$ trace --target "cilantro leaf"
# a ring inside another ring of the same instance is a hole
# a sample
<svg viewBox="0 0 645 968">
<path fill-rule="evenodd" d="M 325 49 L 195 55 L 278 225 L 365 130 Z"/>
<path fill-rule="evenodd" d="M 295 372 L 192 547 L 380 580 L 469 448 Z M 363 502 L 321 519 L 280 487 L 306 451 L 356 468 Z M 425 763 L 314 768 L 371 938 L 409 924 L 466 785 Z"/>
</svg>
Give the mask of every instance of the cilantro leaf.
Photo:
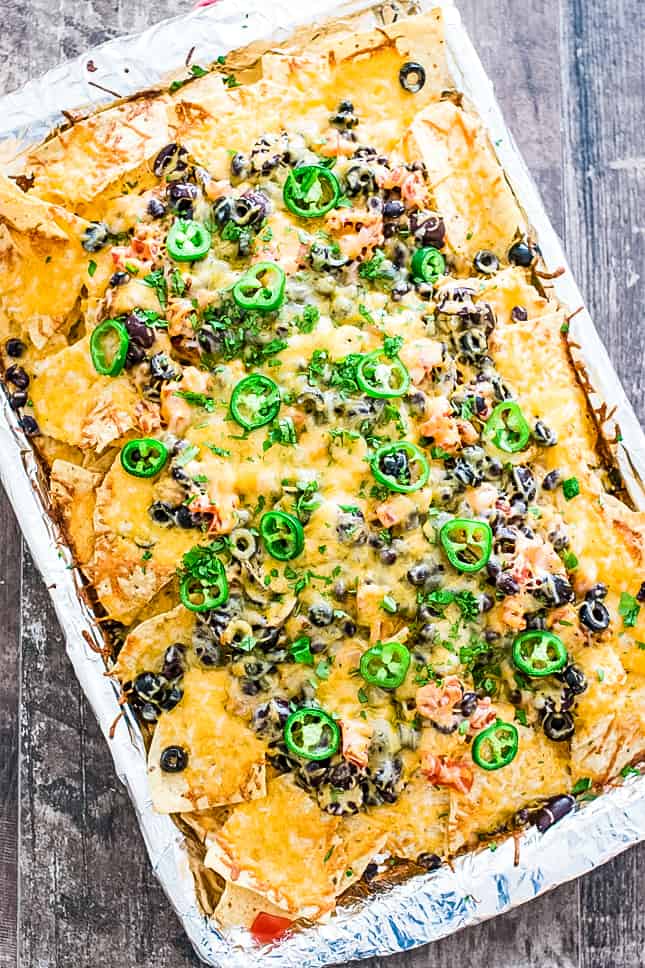
<svg viewBox="0 0 645 968">
<path fill-rule="evenodd" d="M 162 308 L 166 308 L 168 301 L 168 292 L 167 283 L 162 269 L 157 269 L 147 275 L 143 278 L 143 282 L 155 290 L 159 303 Z"/>
<path fill-rule="evenodd" d="M 320 312 L 316 306 L 309 304 L 305 306 L 301 316 L 294 317 L 294 323 L 299 331 L 304 334 L 310 334 L 315 328 L 320 318 Z"/>
<path fill-rule="evenodd" d="M 295 426 L 291 417 L 278 418 L 272 425 L 267 438 L 262 445 L 264 452 L 268 451 L 274 444 L 278 444 L 282 446 L 294 446 L 297 442 L 297 436 Z"/>
<path fill-rule="evenodd" d="M 182 398 L 191 405 L 203 407 L 209 413 L 214 412 L 216 405 L 216 401 L 211 397 L 191 391 L 175 391 L 173 395 Z"/>
<path fill-rule="evenodd" d="M 625 628 L 630 628 L 635 626 L 640 612 L 640 605 L 635 597 L 626 592 L 622 592 L 620 598 L 618 611 L 623 620 L 623 624 Z"/>
</svg>

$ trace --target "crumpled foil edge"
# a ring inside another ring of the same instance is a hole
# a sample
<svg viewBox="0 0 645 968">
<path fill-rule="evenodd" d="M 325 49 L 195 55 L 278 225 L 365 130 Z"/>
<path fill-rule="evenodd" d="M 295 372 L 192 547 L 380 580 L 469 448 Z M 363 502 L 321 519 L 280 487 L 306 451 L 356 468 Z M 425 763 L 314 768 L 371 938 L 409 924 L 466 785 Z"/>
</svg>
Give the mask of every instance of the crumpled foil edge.
<svg viewBox="0 0 645 968">
<path fill-rule="evenodd" d="M 104 676 L 103 658 L 91 648 L 103 645 L 98 625 L 81 594 L 83 582 L 53 516 L 41 468 L 4 395 L 0 401 L 0 476 L 36 563 L 46 583 L 66 639 L 66 649 L 78 679 L 107 740 L 117 771 L 133 802 L 152 866 L 200 958 L 210 965 L 248 968 L 251 959 L 258 966 L 309 968 L 406 950 L 495 916 L 588 871 L 645 838 L 645 779 L 632 778 L 579 809 L 542 835 L 533 828 L 522 835 L 517 867 L 513 838 L 456 859 L 451 866 L 411 880 L 338 912 L 326 923 L 307 928 L 269 947 L 258 948 L 247 931 L 239 929 L 223 935 L 199 908 L 183 837 L 169 818 L 154 813 L 147 786 L 144 745 L 137 723 L 128 709 L 111 739 L 110 730 L 120 711 L 117 686 Z M 160 83 L 160 69 L 179 68 L 194 45 L 193 62 L 210 63 L 220 54 L 269 37 L 275 42 L 285 41 L 295 27 L 323 18 L 365 10 L 371 5 L 363 0 L 340 5 L 334 0 L 314 0 L 299 6 L 295 0 L 281 0 L 269 9 L 258 0 L 226 1 L 160 24 L 136 36 L 110 41 L 0 99 L 0 157 L 8 158 L 26 145 L 36 143 L 63 120 L 62 111 L 109 101 L 91 82 L 96 82 L 125 96 Z M 478 109 L 508 177 L 537 234 L 547 268 L 566 267 L 567 271 L 553 283 L 557 296 L 574 310 L 584 304 L 532 179 L 503 120 L 493 90 L 451 0 L 421 1 L 418 8 L 444 7 L 451 66 L 457 86 Z M 602 401 L 610 405 L 609 440 L 618 426 L 622 439 L 612 448 L 635 506 L 645 509 L 645 438 L 586 308 L 571 319 L 571 339 L 581 347 L 580 358 L 592 386 L 591 401 L 597 411 Z M 91 58 L 97 72 L 86 69 Z"/>
</svg>

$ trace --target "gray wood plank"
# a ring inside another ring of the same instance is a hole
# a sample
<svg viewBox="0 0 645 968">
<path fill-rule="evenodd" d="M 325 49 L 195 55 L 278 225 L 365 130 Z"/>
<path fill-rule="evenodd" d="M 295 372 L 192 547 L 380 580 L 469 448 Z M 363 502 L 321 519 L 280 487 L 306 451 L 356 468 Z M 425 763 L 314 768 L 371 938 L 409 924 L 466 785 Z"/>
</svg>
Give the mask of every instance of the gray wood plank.
<svg viewBox="0 0 645 968">
<path fill-rule="evenodd" d="M 17 890 L 18 859 L 17 840 L 18 818 L 18 768 L 19 648 L 21 569 L 21 544 L 18 529 L 9 503 L 4 494 L 0 494 L 0 533 L 3 539 L 0 545 L 0 613 L 2 620 L 0 627 L 0 654 L 2 658 L 2 675 L 0 679 L 0 898 L 5 901 L 0 905 L 0 968 L 15 968 L 17 948 Z"/>
<path fill-rule="evenodd" d="M 644 349 L 641 330 L 643 280 L 645 276 L 645 214 L 645 159 L 643 153 L 645 22 L 641 0 L 619 0 L 610 5 L 579 0 L 562 0 L 563 84 L 570 94 L 564 101 L 564 229 L 573 268 L 602 337 L 641 422 L 645 415 Z M 645 913 L 639 899 L 645 871 L 645 847 L 641 845 L 579 882 L 580 904 L 581 968 L 634 968 L 643 964 L 643 944 L 645 937 Z"/>
<path fill-rule="evenodd" d="M 614 363 L 641 420 L 645 415 L 645 383 L 642 378 L 645 353 L 639 324 L 642 312 L 642 287 L 645 274 L 643 194 L 645 190 L 645 158 L 643 154 L 643 106 L 645 43 L 645 21 L 641 0 L 620 0 L 611 4 L 588 3 L 583 0 L 563 0 L 562 43 L 568 52 L 563 80 L 570 93 L 563 103 L 565 140 L 563 200 L 565 231 L 573 268 Z"/>
</svg>

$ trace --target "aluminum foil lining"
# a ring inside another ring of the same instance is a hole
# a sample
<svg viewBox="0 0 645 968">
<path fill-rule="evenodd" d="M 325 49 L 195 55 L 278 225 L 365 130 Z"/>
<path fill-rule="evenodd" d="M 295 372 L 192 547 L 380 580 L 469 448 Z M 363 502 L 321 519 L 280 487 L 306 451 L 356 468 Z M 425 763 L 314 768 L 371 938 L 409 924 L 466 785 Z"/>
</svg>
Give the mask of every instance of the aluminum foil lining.
<svg viewBox="0 0 645 968">
<path fill-rule="evenodd" d="M 48 587 L 66 639 L 66 648 L 78 679 L 106 737 L 118 775 L 132 798 L 153 868 L 199 956 L 209 965 L 246 968 L 251 962 L 261 968 L 308 968 L 406 950 L 502 913 L 588 871 L 645 838 L 645 779 L 635 777 L 564 818 L 543 836 L 533 828 L 522 836 L 517 866 L 513 839 L 457 859 L 452 866 L 415 878 L 348 908 L 341 908 L 326 922 L 301 931 L 270 947 L 257 948 L 247 930 L 238 929 L 223 935 L 200 910 L 183 837 L 169 818 L 153 812 L 147 786 L 144 743 L 135 720 L 128 711 L 110 740 L 110 729 L 120 711 L 116 686 L 103 675 L 103 660 L 96 650 L 103 643 L 95 619 L 79 594 L 83 581 L 51 515 L 42 471 L 4 396 L 0 402 L 0 475 L 33 556 Z M 65 119 L 62 112 L 103 104 L 112 100 L 95 83 L 125 96 L 156 85 L 169 70 L 180 69 L 192 47 L 194 63 L 209 64 L 220 54 L 263 40 L 270 44 L 286 40 L 294 28 L 319 20 L 363 11 L 366 28 L 393 14 L 392 2 L 377 8 L 362 0 L 340 5 L 332 0 L 280 0 L 269 5 L 259 0 L 226 0 L 158 25 L 138 35 L 108 42 L 0 99 L 0 159 L 7 161 Z M 507 175 L 537 234 L 548 270 L 564 266 L 567 271 L 553 282 L 556 295 L 574 311 L 584 304 L 532 180 L 500 113 L 493 90 L 451 0 L 397 4 L 403 14 L 440 5 L 445 13 L 448 51 L 456 85 L 478 109 Z M 645 510 L 645 437 L 586 309 L 572 317 L 570 333 L 595 412 L 603 407 L 605 436 L 618 441 L 612 448 L 635 506 Z M 87 71 L 90 59 L 97 70 Z"/>
</svg>

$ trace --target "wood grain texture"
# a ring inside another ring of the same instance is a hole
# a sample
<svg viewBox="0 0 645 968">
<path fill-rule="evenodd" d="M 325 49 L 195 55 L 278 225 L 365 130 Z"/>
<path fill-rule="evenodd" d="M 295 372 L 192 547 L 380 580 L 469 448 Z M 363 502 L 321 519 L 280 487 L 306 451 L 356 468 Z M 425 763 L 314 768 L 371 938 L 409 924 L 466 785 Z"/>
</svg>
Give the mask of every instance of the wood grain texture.
<svg viewBox="0 0 645 968">
<path fill-rule="evenodd" d="M 47 594 L 27 555 L 21 562 L 19 538 L 5 499 L 0 502 L 0 575 L 0 651 L 3 674 L 0 680 L 0 968 L 132 968 L 182 967 L 197 964 L 178 923 L 151 872 L 129 800 L 115 777 L 109 753 L 71 672 Z M 645 24 L 639 0 L 460 0 L 461 11 L 495 85 L 506 118 L 537 181 L 554 224 L 564 237 L 569 257 L 609 351 L 641 419 L 645 412 L 644 356 L 640 310 L 645 261 L 643 122 Z M 484 961 L 491 968 L 641 968 L 645 923 L 640 887 L 645 871 L 645 846 L 633 850 L 595 872 L 501 918 L 408 954 L 369 962 L 370 968 L 441 968 Z M 189 8 L 185 0 L 69 0 L 0 0 L 0 88 L 7 90 L 92 45 Z M 17 717 L 21 687 L 20 916 L 17 924 L 18 744 Z"/>
<path fill-rule="evenodd" d="M 21 573 L 20 538 L 12 511 L 4 497 L 0 504 L 0 533 L 3 538 L 0 547 L 0 651 L 3 672 L 0 678 L 0 968 L 14 968 L 16 962 L 17 940 L 16 936 L 17 908 L 18 850 L 17 838 L 18 822 L 19 677 L 20 603 Z"/>
</svg>

